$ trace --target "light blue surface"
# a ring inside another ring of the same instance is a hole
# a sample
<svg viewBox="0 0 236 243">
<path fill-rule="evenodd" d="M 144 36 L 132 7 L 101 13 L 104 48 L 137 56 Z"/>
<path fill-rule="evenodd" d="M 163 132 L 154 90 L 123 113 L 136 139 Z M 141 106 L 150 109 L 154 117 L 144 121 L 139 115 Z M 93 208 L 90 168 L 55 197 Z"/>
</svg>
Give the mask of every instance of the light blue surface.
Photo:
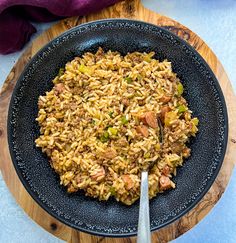
<svg viewBox="0 0 236 243">
<path fill-rule="evenodd" d="M 143 0 L 143 4 L 154 11 L 170 17 L 180 22 L 188 27 L 200 36 L 212 49 L 221 61 L 236 91 L 236 85 L 235 59 L 236 51 L 236 33 L 235 29 L 236 21 L 236 0 Z M 210 213 L 196 226 L 191 230 L 173 242 L 178 243 L 202 243 L 213 243 L 232 243 L 236 242 L 236 170 L 234 170 L 231 180 L 226 191 L 221 199 Z M 1 176 L 0 177 L 0 243 L 13 243 L 17 242 L 22 243 L 45 243 L 43 242 L 55 243 L 62 242 L 41 228 L 29 218 L 17 204 L 7 188 Z M 0 86 L 1 86 L 10 70 L 21 53 L 20 52 L 6 56 L 0 56 Z M 36 25 L 39 30 L 37 35 L 51 25 L 49 24 Z"/>
</svg>

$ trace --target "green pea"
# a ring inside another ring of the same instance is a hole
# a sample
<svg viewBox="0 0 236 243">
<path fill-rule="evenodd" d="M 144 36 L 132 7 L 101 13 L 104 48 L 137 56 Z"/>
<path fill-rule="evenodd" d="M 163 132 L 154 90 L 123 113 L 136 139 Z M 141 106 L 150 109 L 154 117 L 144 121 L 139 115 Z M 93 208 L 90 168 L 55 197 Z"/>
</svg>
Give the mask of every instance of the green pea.
<svg viewBox="0 0 236 243">
<path fill-rule="evenodd" d="M 122 118 L 121 116 L 121 122 L 123 125 L 128 124 L 128 121 L 124 115 Z"/>
<path fill-rule="evenodd" d="M 178 83 L 177 86 L 177 92 L 178 96 L 181 96 L 183 93 L 184 89 L 182 84 L 180 83 Z"/>
<path fill-rule="evenodd" d="M 112 118 L 113 118 L 113 115 L 114 111 L 111 111 L 107 114 Z"/>
<path fill-rule="evenodd" d="M 124 80 L 129 84 L 131 84 L 133 81 L 131 77 L 126 77 Z"/>
<path fill-rule="evenodd" d="M 108 131 L 105 131 L 100 138 L 100 141 L 103 143 L 107 142 L 108 140 L 109 142 L 109 135 Z"/>
<path fill-rule="evenodd" d="M 183 113 L 183 112 L 187 111 L 187 107 L 183 105 L 181 105 L 177 107 L 179 113 Z"/>
<path fill-rule="evenodd" d="M 199 122 L 199 119 L 195 117 L 195 118 L 192 119 L 193 124 L 196 126 L 198 126 Z"/>
<path fill-rule="evenodd" d="M 116 136 L 118 132 L 118 130 L 114 128 L 110 127 L 108 128 L 108 132 L 111 136 L 112 135 Z"/>
</svg>

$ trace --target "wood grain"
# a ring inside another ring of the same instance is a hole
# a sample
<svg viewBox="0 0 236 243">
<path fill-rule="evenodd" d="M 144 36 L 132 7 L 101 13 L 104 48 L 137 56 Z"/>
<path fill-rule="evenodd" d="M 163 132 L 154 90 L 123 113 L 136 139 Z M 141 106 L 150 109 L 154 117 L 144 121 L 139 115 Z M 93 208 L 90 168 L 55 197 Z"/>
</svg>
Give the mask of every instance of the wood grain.
<svg viewBox="0 0 236 243">
<path fill-rule="evenodd" d="M 179 23 L 167 17 L 162 16 L 144 8 L 138 0 L 127 0 L 110 7 L 98 13 L 95 13 L 85 17 L 75 17 L 63 20 L 58 23 L 46 31 L 35 40 L 31 44 L 22 55 L 9 74 L 0 92 L 0 166 L 3 177 L 9 189 L 18 203 L 31 218 L 46 230 L 59 238 L 72 243 L 94 242 L 111 243 L 134 243 L 136 238 L 124 238 L 114 239 L 94 236 L 77 231 L 63 224 L 52 217 L 41 208 L 36 203 L 28 194 L 19 180 L 12 164 L 9 152 L 7 138 L 7 116 L 9 103 L 15 84 L 25 65 L 39 49 L 51 40 L 63 32 L 79 24 L 99 19 L 110 18 L 127 18 L 140 20 L 158 25 L 173 32 L 185 40 L 196 49 L 209 65 L 218 79 L 226 100 L 229 118 L 229 139 L 225 158 L 219 174 L 216 180 L 208 192 L 196 207 L 180 219 L 168 226 L 152 234 L 152 238 L 153 242 L 166 242 L 174 239 L 186 232 L 199 222 L 213 207 L 220 198 L 224 191 L 227 185 L 233 168 L 236 156 L 236 99 L 229 80 L 220 62 L 208 46 L 194 33 Z"/>
</svg>

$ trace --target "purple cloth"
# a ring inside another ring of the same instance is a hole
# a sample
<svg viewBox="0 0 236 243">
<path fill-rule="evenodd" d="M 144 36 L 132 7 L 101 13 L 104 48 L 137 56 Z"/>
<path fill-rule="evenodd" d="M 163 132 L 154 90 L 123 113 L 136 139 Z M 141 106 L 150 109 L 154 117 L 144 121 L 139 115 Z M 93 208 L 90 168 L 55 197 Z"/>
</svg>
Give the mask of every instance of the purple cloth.
<svg viewBox="0 0 236 243">
<path fill-rule="evenodd" d="M 6 54 L 14 52 L 20 50 L 24 45 L 30 38 L 32 34 L 36 32 L 35 27 L 28 21 L 46 22 L 58 19 L 65 17 L 76 16 L 83 16 L 96 11 L 113 4 L 120 0 L 0 0 L 0 54 Z"/>
</svg>

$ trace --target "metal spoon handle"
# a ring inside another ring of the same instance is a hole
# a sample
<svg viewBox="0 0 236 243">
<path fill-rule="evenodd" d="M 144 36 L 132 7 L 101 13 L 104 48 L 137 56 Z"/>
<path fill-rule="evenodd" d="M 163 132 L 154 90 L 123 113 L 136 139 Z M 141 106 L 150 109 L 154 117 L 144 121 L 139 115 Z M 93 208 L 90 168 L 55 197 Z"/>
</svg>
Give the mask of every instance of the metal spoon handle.
<svg viewBox="0 0 236 243">
<path fill-rule="evenodd" d="M 138 228 L 138 232 L 137 243 L 151 243 L 150 223 L 149 208 L 148 186 L 148 172 L 144 171 L 141 175 L 141 193 L 140 200 L 139 215 Z"/>
</svg>

